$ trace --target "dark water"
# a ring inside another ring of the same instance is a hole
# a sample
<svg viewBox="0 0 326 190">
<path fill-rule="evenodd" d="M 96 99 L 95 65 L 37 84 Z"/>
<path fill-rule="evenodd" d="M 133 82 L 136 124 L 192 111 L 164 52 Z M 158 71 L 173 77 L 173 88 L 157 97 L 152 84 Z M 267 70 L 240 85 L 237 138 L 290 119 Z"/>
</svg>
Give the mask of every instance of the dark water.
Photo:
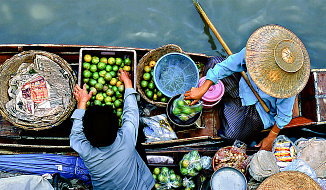
<svg viewBox="0 0 326 190">
<path fill-rule="evenodd" d="M 194 5 L 192 0 L 121 0 L 117 1 L 109 0 L 98 0 L 94 1 L 78 0 L 0 0 L 0 26 L 1 30 L 0 43 L 4 44 L 21 43 L 42 43 L 65 44 L 101 45 L 148 48 L 155 48 L 170 43 L 178 44 L 184 51 L 203 53 L 210 55 L 218 55 L 222 48 L 219 42 L 201 18 Z M 264 24 L 279 24 L 293 31 L 304 43 L 310 56 L 312 68 L 326 68 L 325 60 L 326 56 L 326 0 L 290 0 L 286 1 L 276 0 L 201 0 L 200 2 L 205 11 L 233 53 L 240 51 L 253 31 Z"/>
</svg>

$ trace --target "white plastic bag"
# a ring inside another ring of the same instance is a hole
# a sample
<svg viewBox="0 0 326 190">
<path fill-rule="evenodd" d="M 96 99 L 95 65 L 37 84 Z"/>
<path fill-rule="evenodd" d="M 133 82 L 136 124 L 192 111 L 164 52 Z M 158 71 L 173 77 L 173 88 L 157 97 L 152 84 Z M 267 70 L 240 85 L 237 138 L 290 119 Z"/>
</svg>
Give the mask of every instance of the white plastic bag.
<svg viewBox="0 0 326 190">
<path fill-rule="evenodd" d="M 1 178 L 0 181 L 0 189 L 3 190 L 49 190 L 54 190 L 54 189 L 48 180 L 44 177 L 36 175 L 20 175 L 22 176 L 18 176 L 6 178 Z"/>
</svg>

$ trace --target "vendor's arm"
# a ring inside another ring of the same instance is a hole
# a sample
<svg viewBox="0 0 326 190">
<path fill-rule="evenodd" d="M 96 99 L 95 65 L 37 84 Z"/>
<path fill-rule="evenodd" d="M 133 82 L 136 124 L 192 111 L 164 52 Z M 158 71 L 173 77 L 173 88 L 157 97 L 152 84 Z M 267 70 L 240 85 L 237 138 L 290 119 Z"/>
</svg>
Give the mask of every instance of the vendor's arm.
<svg viewBox="0 0 326 190">
<path fill-rule="evenodd" d="M 188 91 L 183 95 L 185 95 L 185 99 L 193 99 L 192 105 L 196 103 L 206 92 L 210 87 L 212 84 L 216 84 L 219 80 L 231 75 L 236 72 L 240 72 L 245 70 L 246 66 L 245 65 L 245 48 L 243 48 L 239 53 L 231 55 L 227 59 L 222 62 L 215 65 L 214 68 L 209 69 L 206 76 L 206 80 L 201 86 L 197 88 L 193 87 Z"/>
<path fill-rule="evenodd" d="M 87 93 L 85 84 L 82 89 L 78 86 L 80 85 L 76 85 L 73 93 L 77 101 L 78 107 L 74 112 L 71 118 L 73 119 L 73 126 L 71 130 L 70 139 L 70 145 L 74 150 L 80 154 L 82 154 L 82 152 L 88 152 L 89 148 L 91 147 L 89 142 L 86 138 L 83 132 L 83 115 L 84 117 L 87 102 L 91 97 L 93 92 Z"/>
<path fill-rule="evenodd" d="M 120 74 L 119 80 L 121 80 L 125 85 L 124 104 L 122 120 L 122 130 L 131 136 L 130 141 L 134 147 L 136 144 L 138 134 L 139 120 L 139 112 L 135 95 L 137 93 L 133 88 L 132 83 L 130 79 L 130 74 L 123 70 L 121 69 L 119 70 Z"/>
<path fill-rule="evenodd" d="M 256 147 L 260 147 L 260 150 L 266 150 L 271 151 L 272 149 L 273 142 L 281 130 L 285 125 L 289 124 L 292 118 L 292 112 L 294 103 L 296 96 L 292 96 L 294 97 L 283 99 L 276 99 L 276 116 L 274 117 L 275 121 L 275 123 L 272 127 L 267 137 L 262 140 Z"/>
</svg>

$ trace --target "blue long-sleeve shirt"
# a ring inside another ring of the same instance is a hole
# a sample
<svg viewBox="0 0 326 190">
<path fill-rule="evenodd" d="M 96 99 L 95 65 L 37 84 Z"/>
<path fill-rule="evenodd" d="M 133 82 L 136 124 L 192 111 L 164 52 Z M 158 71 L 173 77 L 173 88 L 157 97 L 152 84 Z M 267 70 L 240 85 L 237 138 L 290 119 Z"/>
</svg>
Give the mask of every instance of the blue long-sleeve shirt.
<svg viewBox="0 0 326 190">
<path fill-rule="evenodd" d="M 239 84 L 239 95 L 243 106 L 255 105 L 264 125 L 264 129 L 268 128 L 272 126 L 276 123 L 278 128 L 282 129 L 286 125 L 291 121 L 292 117 L 292 111 L 295 99 L 295 96 L 288 98 L 283 99 L 279 98 L 275 98 L 268 95 L 259 89 L 255 83 L 252 80 L 248 72 L 246 72 L 252 86 L 265 103 L 270 110 L 269 114 L 264 110 L 262 106 L 244 79 L 241 77 Z M 230 75 L 236 72 L 246 71 L 245 52 L 245 47 L 239 53 L 231 55 L 227 59 L 220 63 L 215 65 L 212 69 L 208 70 L 206 77 L 207 80 L 211 80 L 215 84 L 221 79 Z"/>
<path fill-rule="evenodd" d="M 122 121 L 122 126 L 118 131 L 116 139 L 110 146 L 97 148 L 92 146 L 83 133 L 83 117 L 86 110 L 80 109 L 75 110 L 71 118 L 73 119 L 73 125 L 70 136 L 70 146 L 80 155 L 89 171 L 94 189 L 101 189 L 105 190 L 114 189 L 126 189 L 130 190 L 137 189 L 146 190 L 151 189 L 154 185 L 154 179 L 149 169 L 141 158 L 137 151 L 135 149 L 138 133 L 139 121 L 139 113 L 135 96 L 136 91 L 130 87 L 125 90 L 124 101 L 124 105 Z"/>
</svg>

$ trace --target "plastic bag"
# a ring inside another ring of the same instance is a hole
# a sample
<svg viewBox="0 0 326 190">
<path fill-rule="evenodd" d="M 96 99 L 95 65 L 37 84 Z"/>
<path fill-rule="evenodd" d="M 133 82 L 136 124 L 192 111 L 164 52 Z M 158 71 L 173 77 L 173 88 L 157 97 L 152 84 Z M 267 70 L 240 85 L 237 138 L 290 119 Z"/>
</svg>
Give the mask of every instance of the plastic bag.
<svg viewBox="0 0 326 190">
<path fill-rule="evenodd" d="M 202 169 L 203 168 L 200 156 L 198 152 L 199 151 L 194 150 L 184 155 L 182 159 L 179 163 L 180 169 L 180 173 L 183 175 L 190 176 L 192 177 L 197 175 Z"/>
<path fill-rule="evenodd" d="M 288 166 L 291 162 L 295 160 L 297 155 L 297 149 L 293 142 L 287 137 L 283 135 L 277 136 L 273 143 L 273 147 L 272 151 L 274 155 L 276 158 L 277 162 L 276 162 L 280 169 L 280 171 L 283 171 L 286 166 Z"/>
<path fill-rule="evenodd" d="M 201 101 L 199 101 L 194 105 L 190 106 L 188 105 L 192 102 L 189 100 L 184 100 L 184 94 L 181 94 L 180 97 L 173 101 L 172 107 L 173 109 L 173 114 L 183 121 L 186 121 L 193 117 L 202 110 L 203 106 Z"/>
<path fill-rule="evenodd" d="M 214 160 L 214 164 L 215 170 L 219 169 L 219 168 L 227 166 L 228 167 L 233 167 L 240 170 L 241 172 L 245 173 L 246 168 L 249 163 L 250 160 L 246 154 L 246 149 L 247 145 L 244 143 L 238 140 L 237 139 L 231 147 L 225 147 L 220 149 L 216 152 Z"/>
<path fill-rule="evenodd" d="M 195 189 L 195 187 L 196 187 L 194 182 L 191 177 L 189 178 L 185 177 L 182 182 L 182 186 L 186 189 L 192 189 L 190 190 Z"/>
<path fill-rule="evenodd" d="M 178 175 L 176 175 L 173 169 L 170 169 L 166 167 L 158 168 L 158 167 L 153 169 L 153 176 L 155 180 L 155 189 L 159 190 L 168 189 L 175 189 L 180 187 L 181 185 L 181 177 Z"/>
<path fill-rule="evenodd" d="M 177 139 L 177 135 L 176 134 L 169 123 L 167 119 L 166 114 L 162 114 L 160 115 L 149 117 L 141 117 L 139 122 L 145 126 L 143 130 L 144 134 L 146 138 L 146 142 L 150 142 L 163 141 Z"/>
</svg>

